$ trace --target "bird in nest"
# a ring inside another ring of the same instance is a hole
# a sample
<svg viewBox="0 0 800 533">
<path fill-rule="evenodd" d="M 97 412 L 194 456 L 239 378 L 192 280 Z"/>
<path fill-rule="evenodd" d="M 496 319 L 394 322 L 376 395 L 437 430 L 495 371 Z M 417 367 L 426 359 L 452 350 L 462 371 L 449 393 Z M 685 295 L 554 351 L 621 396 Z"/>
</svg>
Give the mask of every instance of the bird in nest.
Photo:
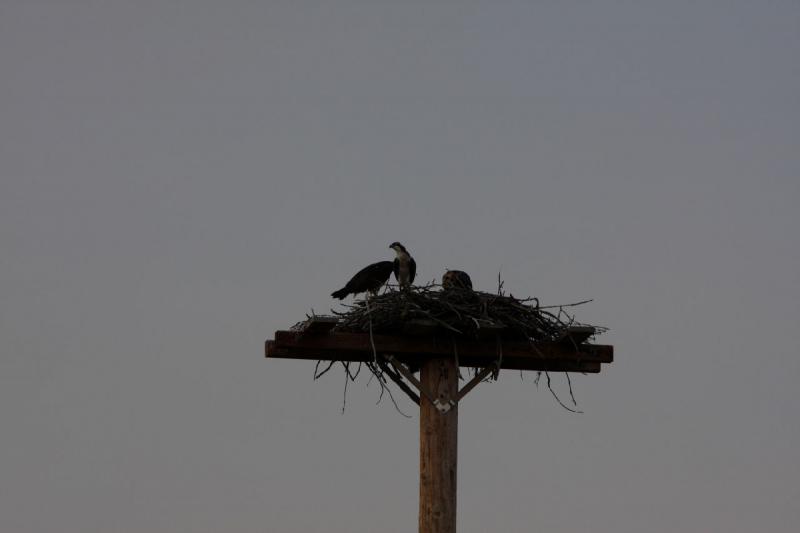
<svg viewBox="0 0 800 533">
<path fill-rule="evenodd" d="M 347 295 L 368 292 L 374 296 L 387 281 L 393 272 L 398 283 L 402 289 L 410 287 L 414 280 L 416 271 L 416 262 L 403 245 L 396 241 L 389 246 L 397 253 L 394 261 L 382 261 L 368 265 L 355 274 L 342 289 L 333 292 L 330 296 L 343 300 Z"/>
<path fill-rule="evenodd" d="M 393 242 L 390 246 L 396 253 L 396 257 L 393 263 L 393 271 L 396 279 L 401 289 L 406 289 L 411 286 L 415 278 L 416 270 L 416 262 L 405 247 L 400 242 Z"/>
<path fill-rule="evenodd" d="M 458 270 L 449 270 L 443 275 L 441 284 L 444 290 L 455 288 L 466 289 L 472 290 L 472 283 L 470 277 L 466 272 Z"/>
</svg>

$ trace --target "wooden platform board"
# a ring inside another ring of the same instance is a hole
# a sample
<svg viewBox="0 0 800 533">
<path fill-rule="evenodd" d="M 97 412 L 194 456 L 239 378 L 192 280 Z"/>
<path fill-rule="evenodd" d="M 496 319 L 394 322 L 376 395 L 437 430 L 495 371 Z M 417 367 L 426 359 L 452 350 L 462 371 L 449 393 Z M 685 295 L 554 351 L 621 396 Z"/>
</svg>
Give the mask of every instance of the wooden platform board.
<svg viewBox="0 0 800 533">
<path fill-rule="evenodd" d="M 558 341 L 534 343 L 502 338 L 467 339 L 439 331 L 412 336 L 373 335 L 371 341 L 369 333 L 347 333 L 331 332 L 337 321 L 329 317 L 314 317 L 307 322 L 305 327 L 290 331 L 277 331 L 273 340 L 266 341 L 265 354 L 267 358 L 280 358 L 366 362 L 374 360 L 375 353 L 380 356 L 389 354 L 409 366 L 418 367 L 426 360 L 457 355 L 460 366 L 481 368 L 493 365 L 500 359 L 502 369 L 562 372 L 599 373 L 602 365 L 613 362 L 613 346 L 589 344 L 584 342 L 592 333 L 582 326 L 571 333 L 568 328 Z"/>
</svg>

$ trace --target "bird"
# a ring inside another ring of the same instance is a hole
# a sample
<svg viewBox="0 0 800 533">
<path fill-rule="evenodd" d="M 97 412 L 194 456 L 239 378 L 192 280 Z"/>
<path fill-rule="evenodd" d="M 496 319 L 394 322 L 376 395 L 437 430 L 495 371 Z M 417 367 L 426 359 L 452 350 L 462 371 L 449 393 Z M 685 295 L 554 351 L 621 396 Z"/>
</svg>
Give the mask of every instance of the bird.
<svg viewBox="0 0 800 533">
<path fill-rule="evenodd" d="M 411 286 L 414 280 L 416 272 L 416 263 L 407 250 L 400 242 L 393 242 L 389 247 L 397 253 L 393 263 L 393 271 L 396 279 L 401 289 L 405 289 Z"/>
<path fill-rule="evenodd" d="M 449 270 L 442 276 L 442 286 L 444 289 L 459 288 L 472 290 L 472 283 L 470 277 L 466 272 L 458 270 Z"/>
<path fill-rule="evenodd" d="M 381 261 L 367 266 L 355 274 L 347 283 L 343 288 L 336 291 L 330 295 L 335 298 L 343 299 L 348 295 L 369 292 L 374 296 L 377 292 L 388 280 L 395 268 L 394 262 L 390 261 Z"/>
</svg>

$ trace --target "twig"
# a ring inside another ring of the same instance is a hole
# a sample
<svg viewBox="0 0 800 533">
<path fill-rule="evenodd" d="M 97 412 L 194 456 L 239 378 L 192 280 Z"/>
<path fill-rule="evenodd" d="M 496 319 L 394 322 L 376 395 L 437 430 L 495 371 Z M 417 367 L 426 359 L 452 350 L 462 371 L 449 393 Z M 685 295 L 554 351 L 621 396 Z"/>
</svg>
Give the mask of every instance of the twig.
<svg viewBox="0 0 800 533">
<path fill-rule="evenodd" d="M 546 309 L 555 308 L 570 307 L 577 306 L 592 302 L 595 301 L 592 299 L 589 299 L 581 301 L 567 304 L 560 304 L 556 305 L 544 306 L 539 307 L 539 309 Z"/>
<path fill-rule="evenodd" d="M 369 322 L 369 333 L 370 341 L 373 353 L 373 362 L 377 363 L 378 359 L 373 336 L 373 328 L 372 321 L 371 312 L 369 308 L 369 301 L 368 296 L 366 300 L 367 315 Z"/>
<path fill-rule="evenodd" d="M 318 373 L 317 370 L 319 366 L 322 361 L 317 361 L 314 378 L 315 380 L 319 378 L 330 370 L 336 362 L 337 361 L 330 361 L 328 365 L 323 371 Z"/>
<path fill-rule="evenodd" d="M 349 379 L 348 380 L 349 374 L 349 372 L 346 365 L 345 366 L 346 372 L 345 379 L 345 383 L 343 395 L 343 401 L 341 413 L 343 415 L 345 411 L 347 390 Z"/>
<path fill-rule="evenodd" d="M 583 414 L 583 411 L 573 409 L 564 404 L 560 399 L 553 389 L 551 385 L 551 381 L 549 372 L 544 371 L 547 381 L 547 385 L 549 390 L 558 403 L 565 409 L 571 412 L 579 414 Z"/>
<path fill-rule="evenodd" d="M 577 403 L 573 393 L 571 379 L 568 372 L 564 372 L 565 376 L 566 376 L 569 389 L 570 396 L 572 400 L 573 405 L 577 408 Z"/>
<path fill-rule="evenodd" d="M 496 367 L 493 373 L 493 380 L 497 380 L 499 376 L 499 372 L 502 365 L 503 356 L 502 341 L 498 334 L 496 337 L 496 342 L 498 354 L 498 359 Z"/>
</svg>

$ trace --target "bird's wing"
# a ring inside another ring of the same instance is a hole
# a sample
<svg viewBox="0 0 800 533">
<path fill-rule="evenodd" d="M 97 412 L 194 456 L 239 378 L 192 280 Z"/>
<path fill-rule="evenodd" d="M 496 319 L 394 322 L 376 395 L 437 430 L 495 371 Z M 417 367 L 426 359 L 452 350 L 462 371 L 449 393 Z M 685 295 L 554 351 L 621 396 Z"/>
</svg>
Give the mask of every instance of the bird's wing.
<svg viewBox="0 0 800 533">
<path fill-rule="evenodd" d="M 374 287 L 378 287 L 387 281 L 392 272 L 393 265 L 391 261 L 382 261 L 367 266 L 354 275 L 347 285 L 351 292 L 363 292 Z"/>
<path fill-rule="evenodd" d="M 392 261 L 382 261 L 375 264 L 375 278 L 381 280 L 381 284 L 387 282 L 393 271 L 394 266 Z"/>
<path fill-rule="evenodd" d="M 414 259 L 412 259 L 414 258 L 409 256 L 409 285 L 413 284 L 415 278 L 416 270 L 416 263 Z"/>
</svg>

